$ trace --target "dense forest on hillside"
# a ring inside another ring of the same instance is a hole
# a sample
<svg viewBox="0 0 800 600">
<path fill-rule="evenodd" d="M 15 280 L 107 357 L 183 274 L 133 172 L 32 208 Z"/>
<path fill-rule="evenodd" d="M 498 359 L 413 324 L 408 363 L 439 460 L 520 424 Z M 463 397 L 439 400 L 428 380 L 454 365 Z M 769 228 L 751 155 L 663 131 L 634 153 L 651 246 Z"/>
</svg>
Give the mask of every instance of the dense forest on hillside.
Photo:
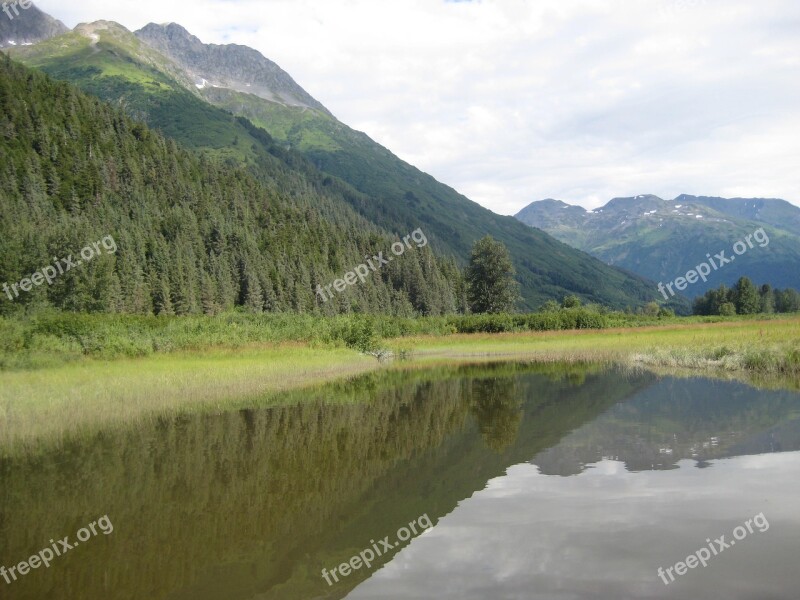
<svg viewBox="0 0 800 600">
<path fill-rule="evenodd" d="M 280 165 L 257 178 L 243 168 L 194 154 L 95 98 L 3 58 L 0 62 L 0 282 L 16 283 L 102 239 L 113 238 L 116 252 L 102 251 L 94 258 L 25 293 L 0 295 L 0 314 L 9 314 L 23 307 L 55 307 L 73 311 L 172 314 L 216 313 L 239 306 L 252 311 L 343 312 L 389 313 L 398 315 L 455 313 L 463 308 L 463 279 L 454 262 L 434 256 L 429 246 L 413 249 L 326 303 L 313 293 L 318 284 L 327 285 L 380 250 L 387 254 L 396 238 L 366 221 L 324 192 L 324 186 L 287 167 L 264 150 L 263 170 Z"/>
<path fill-rule="evenodd" d="M 467 265 L 472 245 L 487 233 L 505 245 L 511 253 L 522 297 L 518 307 L 532 311 L 548 300 L 559 300 L 569 294 L 578 294 L 583 301 L 620 309 L 638 307 L 659 297 L 653 286 L 642 278 L 613 267 L 506 216 L 496 215 L 402 160 L 364 134 L 351 129 L 323 110 L 286 106 L 255 96 L 209 85 L 199 91 L 195 73 L 218 72 L 227 68 L 235 70 L 242 86 L 259 81 L 264 69 L 254 65 L 242 72 L 237 69 L 258 53 L 246 47 L 231 45 L 208 50 L 216 57 L 207 65 L 192 51 L 191 68 L 163 54 L 164 44 L 149 45 L 115 22 L 100 21 L 78 26 L 74 31 L 36 44 L 10 50 L 11 56 L 116 106 L 189 149 L 224 160 L 230 165 L 247 165 L 258 179 L 270 184 L 277 170 L 285 180 L 300 179 L 320 194 L 335 201 L 337 212 L 346 209 L 382 230 L 404 235 L 422 225 L 436 254 L 454 258 L 462 269 Z M 166 40 L 195 47 L 200 42 L 174 23 Z M 689 313 L 690 303 L 683 297 L 670 300 L 675 311 Z M 317 206 L 327 218 L 324 206 Z M 280 181 L 277 189 L 287 189 Z M 307 96 L 299 87 L 295 92 Z"/>
</svg>

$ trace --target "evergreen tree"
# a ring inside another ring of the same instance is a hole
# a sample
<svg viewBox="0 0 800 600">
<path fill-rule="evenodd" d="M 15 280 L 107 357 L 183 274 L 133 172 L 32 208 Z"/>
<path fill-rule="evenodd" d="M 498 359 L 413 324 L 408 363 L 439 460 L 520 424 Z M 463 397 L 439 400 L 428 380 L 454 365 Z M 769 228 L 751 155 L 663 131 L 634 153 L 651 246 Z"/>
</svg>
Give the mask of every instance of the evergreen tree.
<svg viewBox="0 0 800 600">
<path fill-rule="evenodd" d="M 473 247 L 469 266 L 466 273 L 466 277 L 468 288 L 468 297 L 470 310 L 475 313 L 498 313 L 512 311 L 519 297 L 518 284 L 514 278 L 515 271 L 507 248 L 500 242 L 487 235 L 475 243 Z"/>
<path fill-rule="evenodd" d="M 761 299 L 759 295 L 758 290 L 749 278 L 745 277 L 741 277 L 733 287 L 731 300 L 735 306 L 737 314 L 757 314 L 761 306 Z"/>
<path fill-rule="evenodd" d="M 760 289 L 760 312 L 766 314 L 770 314 L 775 312 L 775 306 L 774 293 L 771 286 L 768 284 L 763 284 Z"/>
<path fill-rule="evenodd" d="M 238 306 L 253 310 L 337 313 L 358 310 L 362 312 L 439 315 L 465 309 L 463 276 L 452 259 L 439 257 L 427 247 L 416 249 L 324 304 L 315 294 L 316 284 L 329 284 L 377 252 L 386 251 L 397 238 L 352 210 L 351 199 L 367 200 L 341 182 L 316 186 L 313 166 L 304 163 L 294 170 L 264 150 L 263 160 L 250 171 L 187 150 L 129 118 L 123 112 L 39 72 L 31 71 L 1 56 L 0 67 L 0 282 L 16 283 L 54 260 L 78 254 L 83 247 L 111 235 L 119 248 L 113 255 L 102 255 L 57 278 L 52 285 L 40 286 L 13 299 L 0 295 L 0 316 L 35 306 L 51 306 L 65 310 L 126 312 L 145 314 L 211 314 Z M 268 136 L 250 124 L 253 134 Z"/>
</svg>

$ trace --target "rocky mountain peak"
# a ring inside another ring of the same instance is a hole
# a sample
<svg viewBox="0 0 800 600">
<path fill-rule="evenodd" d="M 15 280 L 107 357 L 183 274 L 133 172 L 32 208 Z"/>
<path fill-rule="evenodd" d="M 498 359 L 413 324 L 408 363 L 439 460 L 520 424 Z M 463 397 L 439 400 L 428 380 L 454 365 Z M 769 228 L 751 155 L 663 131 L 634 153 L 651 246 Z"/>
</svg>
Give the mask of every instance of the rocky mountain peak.
<svg viewBox="0 0 800 600">
<path fill-rule="evenodd" d="M 184 69 L 194 80 L 197 87 L 202 90 L 207 87 L 228 88 L 236 91 L 255 95 L 261 98 L 287 106 L 314 109 L 329 115 L 329 111 L 295 82 L 289 74 L 259 52 L 247 46 L 231 44 L 224 45 L 206 44 L 176 23 L 159 24 L 151 23 L 134 33 L 141 41 L 172 60 Z"/>
<path fill-rule="evenodd" d="M 61 22 L 43 12 L 33 5 L 25 9 L 17 4 L 13 6 L 7 2 L 2 6 L 4 12 L 0 12 L 0 47 L 9 47 L 29 45 L 66 33 L 70 30 Z"/>
</svg>

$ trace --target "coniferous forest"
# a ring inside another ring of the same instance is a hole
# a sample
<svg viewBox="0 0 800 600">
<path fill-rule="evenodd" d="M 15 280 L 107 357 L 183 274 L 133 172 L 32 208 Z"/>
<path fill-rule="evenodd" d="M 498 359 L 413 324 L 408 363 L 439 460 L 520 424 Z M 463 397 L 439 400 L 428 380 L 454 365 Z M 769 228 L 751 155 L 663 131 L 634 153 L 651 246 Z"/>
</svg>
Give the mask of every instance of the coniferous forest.
<svg viewBox="0 0 800 600">
<path fill-rule="evenodd" d="M 3 57 L 0 69 L 0 282 L 18 282 L 60 258 L 75 255 L 90 242 L 112 235 L 119 250 L 101 256 L 11 300 L 6 293 L 0 299 L 0 314 L 11 314 L 24 308 L 53 307 L 70 311 L 148 314 L 213 314 L 240 306 L 252 312 L 272 311 L 332 314 L 349 312 L 434 315 L 462 311 L 464 301 L 462 274 L 454 261 L 435 256 L 429 246 L 414 249 L 330 301 L 322 302 L 313 292 L 318 284 L 328 284 L 379 251 L 387 253 L 393 242 L 410 232 L 387 233 L 359 216 L 338 197 L 347 186 L 331 180 L 305 176 L 300 169 L 291 170 L 271 153 L 278 152 L 267 133 L 250 126 L 256 140 L 264 145 L 252 148 L 260 157 L 257 172 L 191 152 L 105 103 Z"/>
</svg>

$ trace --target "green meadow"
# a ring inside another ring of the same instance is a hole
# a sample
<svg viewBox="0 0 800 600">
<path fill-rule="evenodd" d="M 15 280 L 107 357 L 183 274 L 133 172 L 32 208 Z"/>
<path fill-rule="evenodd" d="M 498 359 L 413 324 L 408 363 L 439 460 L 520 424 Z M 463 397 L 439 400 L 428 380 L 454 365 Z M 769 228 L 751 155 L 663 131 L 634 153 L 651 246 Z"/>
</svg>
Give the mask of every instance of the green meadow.
<svg viewBox="0 0 800 600">
<path fill-rule="evenodd" d="M 435 365 L 507 360 L 549 363 L 622 365 L 672 373 L 684 372 L 740 379 L 770 387 L 800 388 L 800 317 L 703 319 L 697 318 L 646 319 L 634 316 L 603 317 L 609 328 L 568 329 L 555 326 L 571 324 L 576 315 L 549 317 L 554 330 L 534 330 L 537 315 L 416 319 L 231 314 L 214 317 L 132 317 L 44 313 L 34 317 L 0 320 L 0 454 L 15 447 L 62 440 L 78 433 L 125 426 L 138 420 L 192 411 L 217 411 L 278 402 L 284 393 L 376 370 L 411 370 Z M 378 351 L 394 356 L 395 360 L 379 362 Z"/>
</svg>

